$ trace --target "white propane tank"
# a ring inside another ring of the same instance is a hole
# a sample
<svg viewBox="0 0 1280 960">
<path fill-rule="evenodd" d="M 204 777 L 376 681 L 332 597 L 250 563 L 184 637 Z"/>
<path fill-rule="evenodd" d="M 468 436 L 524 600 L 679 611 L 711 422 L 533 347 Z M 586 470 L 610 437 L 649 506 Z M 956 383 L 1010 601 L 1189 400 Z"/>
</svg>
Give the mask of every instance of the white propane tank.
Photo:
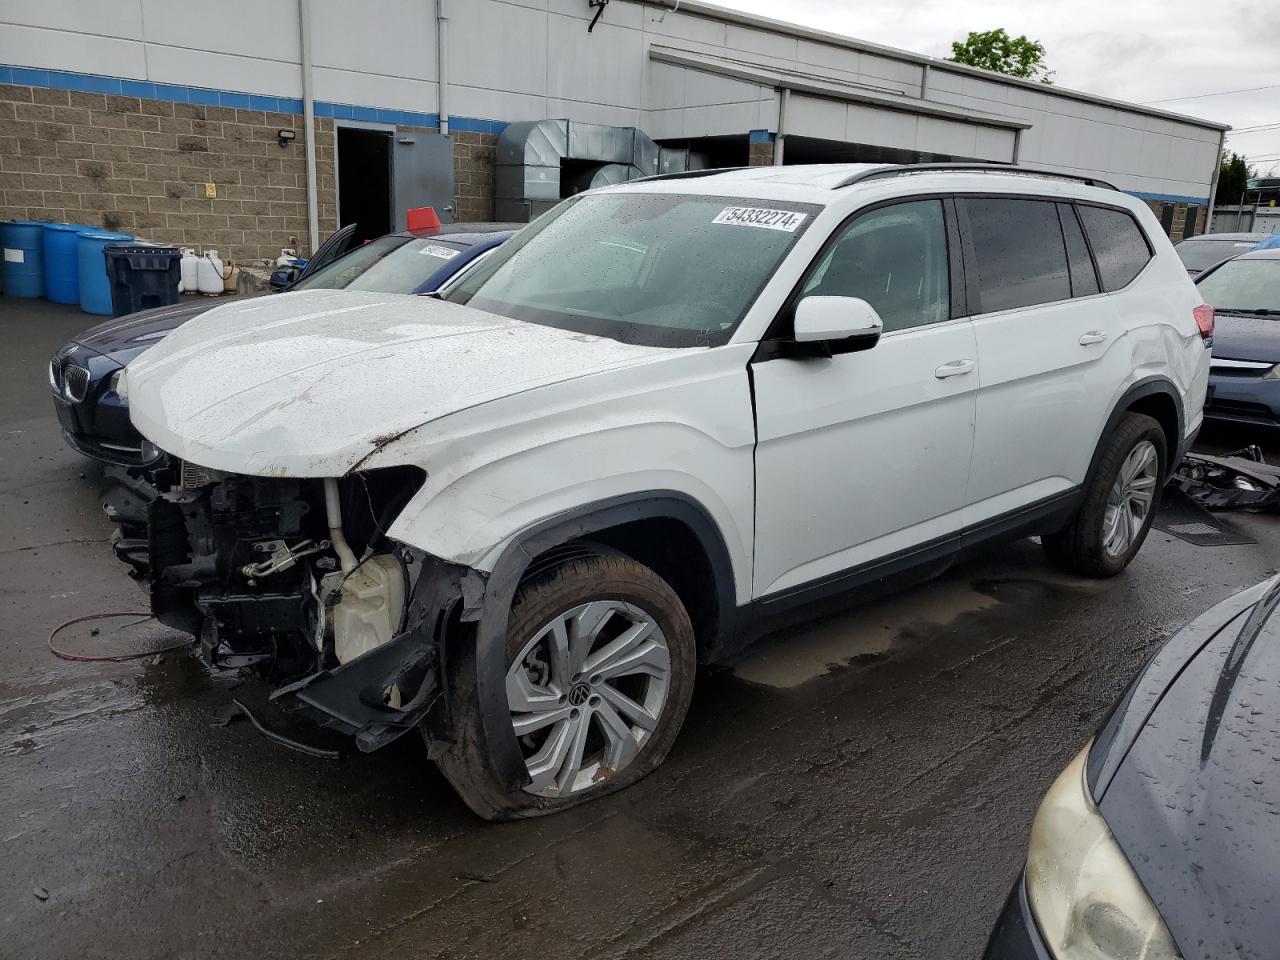
<svg viewBox="0 0 1280 960">
<path fill-rule="evenodd" d="M 198 261 L 197 279 L 199 292 L 208 295 L 220 295 L 223 291 L 224 282 L 222 261 L 218 258 L 216 250 L 210 249 L 205 251 L 202 257 Z"/>
<path fill-rule="evenodd" d="M 188 292 L 195 293 L 198 289 L 198 259 L 193 248 L 182 248 L 181 269 L 180 292 Z"/>
</svg>

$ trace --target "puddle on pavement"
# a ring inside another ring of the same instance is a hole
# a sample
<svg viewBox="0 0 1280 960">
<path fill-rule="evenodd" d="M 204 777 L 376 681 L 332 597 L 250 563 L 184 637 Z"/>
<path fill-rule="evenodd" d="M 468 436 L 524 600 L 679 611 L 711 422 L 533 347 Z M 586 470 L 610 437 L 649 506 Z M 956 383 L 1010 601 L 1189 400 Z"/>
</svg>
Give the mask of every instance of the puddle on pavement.
<svg viewBox="0 0 1280 960">
<path fill-rule="evenodd" d="M 969 582 L 943 581 L 908 589 L 904 592 L 765 639 L 754 645 L 732 670 L 736 677 L 750 682 L 778 688 L 793 688 L 846 665 L 881 661 L 907 632 L 918 634 L 921 628 L 938 629 L 947 627 L 963 614 L 976 612 L 995 606 L 1000 599 L 976 590 Z"/>
</svg>

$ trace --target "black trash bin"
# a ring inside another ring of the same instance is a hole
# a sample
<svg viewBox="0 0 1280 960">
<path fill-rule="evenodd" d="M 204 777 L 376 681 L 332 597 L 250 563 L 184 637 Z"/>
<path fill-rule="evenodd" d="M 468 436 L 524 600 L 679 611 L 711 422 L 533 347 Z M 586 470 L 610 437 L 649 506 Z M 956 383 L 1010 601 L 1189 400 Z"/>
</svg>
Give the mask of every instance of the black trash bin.
<svg viewBox="0 0 1280 960">
<path fill-rule="evenodd" d="M 181 250 L 176 246 L 132 242 L 107 244 L 104 249 L 107 273 L 111 287 L 113 317 L 117 317 L 147 309 L 178 303 L 178 288 L 181 277 Z"/>
</svg>

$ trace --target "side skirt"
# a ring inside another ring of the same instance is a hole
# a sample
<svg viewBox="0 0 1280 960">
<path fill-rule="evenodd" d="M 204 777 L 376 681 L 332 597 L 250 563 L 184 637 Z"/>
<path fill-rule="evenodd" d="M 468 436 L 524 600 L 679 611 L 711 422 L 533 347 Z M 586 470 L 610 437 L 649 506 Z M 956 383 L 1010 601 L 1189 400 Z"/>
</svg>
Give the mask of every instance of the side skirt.
<svg viewBox="0 0 1280 960">
<path fill-rule="evenodd" d="M 802 585 L 758 598 L 740 608 L 737 620 L 739 628 L 732 642 L 717 650 L 721 661 L 768 633 L 892 593 L 942 574 L 958 559 L 991 542 L 1055 532 L 1067 524 L 1083 499 L 1083 489 L 1076 488 L 898 553 Z"/>
</svg>

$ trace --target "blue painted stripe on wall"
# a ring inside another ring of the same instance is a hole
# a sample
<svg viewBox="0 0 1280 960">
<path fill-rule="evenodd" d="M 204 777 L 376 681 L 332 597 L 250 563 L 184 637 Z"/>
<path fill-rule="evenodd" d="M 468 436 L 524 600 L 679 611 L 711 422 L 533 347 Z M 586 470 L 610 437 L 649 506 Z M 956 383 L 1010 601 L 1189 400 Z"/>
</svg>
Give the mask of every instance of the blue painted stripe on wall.
<svg viewBox="0 0 1280 960">
<path fill-rule="evenodd" d="M 1140 199 L 1159 202 L 1182 203 L 1193 205 L 1207 206 L 1209 202 L 1209 197 L 1196 197 L 1166 194 L 1162 194 L 1133 191 L 1126 191 L 1130 195 Z"/>
<path fill-rule="evenodd" d="M 302 115 L 303 104 L 300 98 L 278 97 L 207 88 L 140 81 L 103 76 L 0 65 L 0 83 L 118 95 L 186 103 Z M 315 100 L 314 109 L 316 117 L 332 117 L 339 120 L 356 120 L 408 126 L 435 127 L 439 125 L 439 114 Z M 505 121 L 450 116 L 451 128 L 462 132 L 499 133 L 508 125 Z"/>
<path fill-rule="evenodd" d="M 751 130 L 748 135 L 749 139 L 749 143 L 772 143 L 774 140 L 774 134 L 767 130 Z"/>
</svg>

